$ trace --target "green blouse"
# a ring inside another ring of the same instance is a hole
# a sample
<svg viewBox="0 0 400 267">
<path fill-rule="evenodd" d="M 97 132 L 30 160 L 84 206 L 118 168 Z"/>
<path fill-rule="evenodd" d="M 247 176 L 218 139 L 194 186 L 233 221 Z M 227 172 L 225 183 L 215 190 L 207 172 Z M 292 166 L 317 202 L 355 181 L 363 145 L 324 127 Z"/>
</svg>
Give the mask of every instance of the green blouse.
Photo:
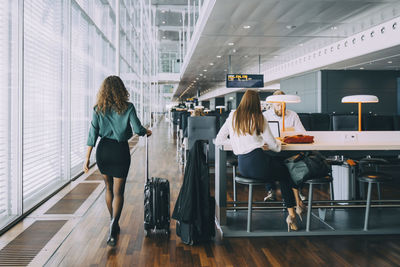
<svg viewBox="0 0 400 267">
<path fill-rule="evenodd" d="M 147 131 L 141 124 L 136 114 L 135 106 L 131 103 L 128 103 L 128 108 L 124 113 L 120 114 L 112 110 L 108 111 L 104 114 L 96 111 L 96 107 L 94 107 L 93 112 L 93 116 L 88 136 L 87 145 L 94 147 L 96 143 L 98 136 L 116 140 L 119 142 L 126 141 L 133 136 L 131 124 L 135 133 L 141 136 L 145 135 Z"/>
</svg>

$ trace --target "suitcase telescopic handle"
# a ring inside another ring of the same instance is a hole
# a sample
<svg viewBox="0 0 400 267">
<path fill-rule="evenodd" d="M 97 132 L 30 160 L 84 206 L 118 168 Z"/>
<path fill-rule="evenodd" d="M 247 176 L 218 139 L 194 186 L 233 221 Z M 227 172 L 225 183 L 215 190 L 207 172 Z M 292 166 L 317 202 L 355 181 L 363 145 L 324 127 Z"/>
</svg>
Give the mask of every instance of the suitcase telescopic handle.
<svg viewBox="0 0 400 267">
<path fill-rule="evenodd" d="M 148 179 L 148 173 L 149 175 L 148 166 L 148 137 L 149 136 L 145 135 L 145 172 L 144 170 L 145 174 L 145 183 L 147 183 Z"/>
</svg>

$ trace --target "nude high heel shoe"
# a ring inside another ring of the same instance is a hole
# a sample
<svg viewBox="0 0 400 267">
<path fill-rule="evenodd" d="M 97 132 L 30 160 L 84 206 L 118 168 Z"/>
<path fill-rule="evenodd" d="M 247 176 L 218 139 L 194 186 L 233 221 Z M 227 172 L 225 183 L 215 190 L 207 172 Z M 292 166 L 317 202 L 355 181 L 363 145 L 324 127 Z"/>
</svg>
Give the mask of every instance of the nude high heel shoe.
<svg viewBox="0 0 400 267">
<path fill-rule="evenodd" d="M 298 229 L 297 225 L 296 224 L 296 217 L 291 217 L 289 214 L 287 218 L 286 217 L 286 222 L 288 226 L 288 232 L 290 232 L 290 230 L 297 231 Z"/>
<path fill-rule="evenodd" d="M 296 207 L 295 211 L 298 216 L 299 216 L 300 220 L 301 222 L 302 220 L 302 214 L 305 213 L 306 208 L 305 207 L 297 206 Z"/>
</svg>

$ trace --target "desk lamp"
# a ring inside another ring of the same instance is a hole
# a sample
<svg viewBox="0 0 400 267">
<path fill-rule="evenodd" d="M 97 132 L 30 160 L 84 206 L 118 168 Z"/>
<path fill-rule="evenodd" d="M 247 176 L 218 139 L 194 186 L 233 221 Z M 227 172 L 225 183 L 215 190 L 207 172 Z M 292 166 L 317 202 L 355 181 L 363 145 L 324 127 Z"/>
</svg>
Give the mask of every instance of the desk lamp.
<svg viewBox="0 0 400 267">
<path fill-rule="evenodd" d="M 204 106 L 200 105 L 197 106 L 196 105 L 194 109 L 204 109 Z"/>
<path fill-rule="evenodd" d="M 222 114 L 222 109 L 225 109 L 225 106 L 215 106 L 217 107 L 215 108 L 220 110 L 220 114 Z"/>
<path fill-rule="evenodd" d="M 358 103 L 358 131 L 361 131 L 361 104 L 364 103 L 378 103 L 379 101 L 378 97 L 377 97 L 373 95 L 352 95 L 350 96 L 346 96 L 342 98 L 341 102 L 344 103 Z"/>
<path fill-rule="evenodd" d="M 282 117 L 282 131 L 285 131 L 285 109 L 286 103 L 297 103 L 301 102 L 301 98 L 299 96 L 295 95 L 271 95 L 266 98 L 266 102 L 269 103 L 281 103 Z"/>
</svg>

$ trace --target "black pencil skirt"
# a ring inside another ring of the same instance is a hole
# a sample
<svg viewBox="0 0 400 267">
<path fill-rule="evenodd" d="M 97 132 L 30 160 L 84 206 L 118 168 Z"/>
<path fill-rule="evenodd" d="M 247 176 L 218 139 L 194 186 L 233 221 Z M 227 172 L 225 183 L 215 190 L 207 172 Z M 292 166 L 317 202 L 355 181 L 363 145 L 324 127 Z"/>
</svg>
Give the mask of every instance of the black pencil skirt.
<svg viewBox="0 0 400 267">
<path fill-rule="evenodd" d="M 101 173 L 107 175 L 114 177 L 121 178 L 126 178 L 128 174 L 129 169 L 131 160 L 128 142 L 119 142 L 115 140 L 103 137 L 100 141 L 96 153 L 96 159 L 98 167 Z"/>
</svg>

